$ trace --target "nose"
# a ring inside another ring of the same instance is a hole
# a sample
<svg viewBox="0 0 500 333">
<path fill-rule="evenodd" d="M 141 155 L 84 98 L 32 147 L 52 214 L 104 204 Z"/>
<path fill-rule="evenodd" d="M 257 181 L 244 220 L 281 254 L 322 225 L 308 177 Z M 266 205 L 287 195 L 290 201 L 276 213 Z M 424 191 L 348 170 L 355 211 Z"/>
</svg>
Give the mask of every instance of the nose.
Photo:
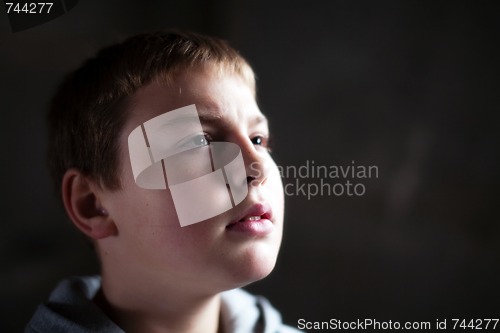
<svg viewBox="0 0 500 333">
<path fill-rule="evenodd" d="M 267 153 L 258 149 L 250 141 L 244 145 L 240 145 L 241 148 L 246 170 L 247 178 L 246 178 L 248 186 L 261 186 L 265 184 L 268 177 L 268 173 L 267 169 L 268 165 L 268 160 Z"/>
</svg>

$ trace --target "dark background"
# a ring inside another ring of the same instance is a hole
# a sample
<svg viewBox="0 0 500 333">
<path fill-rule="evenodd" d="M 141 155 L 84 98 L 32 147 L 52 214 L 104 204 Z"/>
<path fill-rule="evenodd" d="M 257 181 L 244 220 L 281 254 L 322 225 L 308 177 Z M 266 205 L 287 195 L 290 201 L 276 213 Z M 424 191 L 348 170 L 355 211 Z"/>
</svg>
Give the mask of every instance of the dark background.
<svg viewBox="0 0 500 333">
<path fill-rule="evenodd" d="M 394 321 L 500 317 L 500 232 L 498 212 L 500 179 L 499 138 L 499 6 L 497 2 L 387 1 L 171 1 L 110 1 L 82 0 L 75 8 L 53 21 L 13 34 L 4 9 L 0 15 L 0 100 L 2 155 L 2 213 L 0 294 L 3 300 L 0 318 L 3 332 L 18 332 L 60 279 L 72 274 L 96 273 L 92 251 L 67 221 L 49 181 L 44 158 L 45 144 L 44 112 L 51 94 L 63 76 L 102 47 L 138 32 L 174 27 L 185 28 L 225 38 L 251 62 L 258 76 L 259 102 L 270 121 L 275 137 L 275 158 L 280 165 L 303 165 L 308 160 L 323 165 L 377 165 L 380 178 L 365 181 L 366 195 L 359 197 L 340 196 L 287 197 L 285 236 L 277 268 L 268 278 L 247 288 L 266 297 L 281 311 L 286 322 L 295 326 L 300 318 L 315 320 L 369 318 Z"/>
</svg>

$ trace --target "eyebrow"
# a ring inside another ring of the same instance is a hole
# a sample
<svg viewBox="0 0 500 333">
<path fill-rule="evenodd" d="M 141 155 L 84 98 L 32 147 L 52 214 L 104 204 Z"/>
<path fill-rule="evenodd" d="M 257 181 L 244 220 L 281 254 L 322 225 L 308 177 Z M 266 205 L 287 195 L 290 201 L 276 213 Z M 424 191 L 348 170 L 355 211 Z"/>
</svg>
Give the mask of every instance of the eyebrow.
<svg viewBox="0 0 500 333">
<path fill-rule="evenodd" d="M 267 124 L 269 123 L 268 118 L 263 115 L 259 115 L 254 118 L 253 119 L 252 123 L 253 125 L 257 125 L 263 123 Z"/>
<path fill-rule="evenodd" d="M 219 114 L 214 113 L 209 111 L 203 111 L 198 113 L 198 117 L 199 117 L 201 123 L 209 125 L 214 124 L 220 122 L 223 117 Z M 261 123 L 268 124 L 268 120 L 264 115 L 260 114 L 252 118 L 249 123 L 250 124 L 255 126 L 261 124 Z"/>
<path fill-rule="evenodd" d="M 213 124 L 219 122 L 222 118 L 222 116 L 214 113 L 203 111 L 205 112 L 198 112 L 198 117 L 199 119 L 202 124 Z"/>
</svg>

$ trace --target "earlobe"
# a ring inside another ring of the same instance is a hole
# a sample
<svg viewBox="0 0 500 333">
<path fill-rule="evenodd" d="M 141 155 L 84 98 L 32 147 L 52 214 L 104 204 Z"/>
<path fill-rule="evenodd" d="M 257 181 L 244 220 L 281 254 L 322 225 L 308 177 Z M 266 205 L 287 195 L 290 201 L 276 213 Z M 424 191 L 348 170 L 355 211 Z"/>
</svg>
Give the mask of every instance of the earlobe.
<svg viewBox="0 0 500 333">
<path fill-rule="evenodd" d="M 78 170 L 74 169 L 66 170 L 62 183 L 62 195 L 65 208 L 70 218 L 76 227 L 85 234 L 93 239 L 100 239 L 115 235 L 117 234 L 117 229 L 115 224 L 105 207 L 103 207 L 100 200 L 94 182 L 86 177 Z"/>
</svg>

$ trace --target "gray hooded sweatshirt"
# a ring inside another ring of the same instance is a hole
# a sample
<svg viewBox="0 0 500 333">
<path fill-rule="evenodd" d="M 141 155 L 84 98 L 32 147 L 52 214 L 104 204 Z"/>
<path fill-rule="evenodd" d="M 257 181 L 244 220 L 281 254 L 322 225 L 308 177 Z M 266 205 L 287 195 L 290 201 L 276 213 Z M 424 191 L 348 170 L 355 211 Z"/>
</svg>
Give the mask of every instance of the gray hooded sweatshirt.
<svg viewBox="0 0 500 333">
<path fill-rule="evenodd" d="M 74 277 L 63 280 L 51 294 L 47 302 L 39 306 L 25 329 L 25 333 L 125 333 L 122 329 L 109 319 L 92 300 L 102 284 L 99 276 L 89 276 L 87 277 Z M 300 331 L 283 324 L 279 312 L 271 306 L 265 298 L 252 295 L 242 289 L 235 289 L 221 294 L 221 315 L 223 328 L 225 333 L 292 333 Z"/>
</svg>

